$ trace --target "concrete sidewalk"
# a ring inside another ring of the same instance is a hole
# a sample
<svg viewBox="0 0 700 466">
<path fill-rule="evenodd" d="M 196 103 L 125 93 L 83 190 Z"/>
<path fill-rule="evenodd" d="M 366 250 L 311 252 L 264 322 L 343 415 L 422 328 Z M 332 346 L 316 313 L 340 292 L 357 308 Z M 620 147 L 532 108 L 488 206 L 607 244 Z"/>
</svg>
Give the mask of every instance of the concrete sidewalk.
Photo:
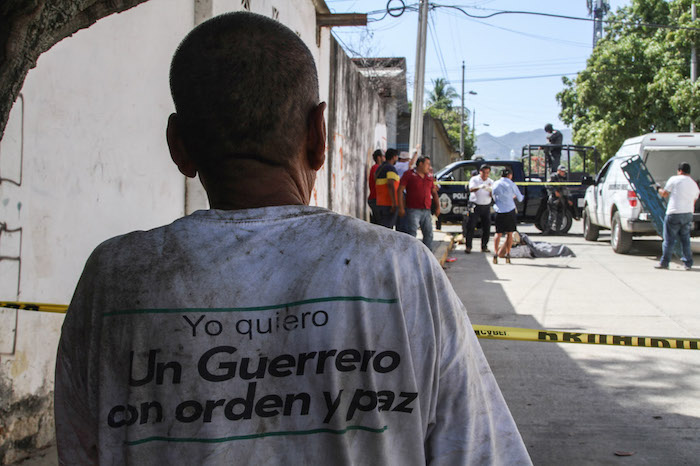
<svg viewBox="0 0 700 466">
<path fill-rule="evenodd" d="M 433 245 L 432 249 L 433 253 L 442 266 L 444 267 L 447 258 L 453 246 L 455 235 L 450 233 L 437 230 L 433 230 Z"/>
<path fill-rule="evenodd" d="M 691 350 L 487 340 L 480 342 L 535 464 L 614 465 L 698 464 L 700 456 L 700 354 Z M 446 265 L 447 275 L 464 303 L 472 323 L 477 324 L 604 334 L 700 338 L 698 267 L 687 273 L 675 259 L 670 270 L 654 270 L 661 250 L 659 237 L 640 238 L 628 255 L 615 254 L 610 247 L 608 231 L 602 232 L 599 241 L 592 242 L 583 240 L 580 222 L 576 222 L 568 236 L 543 237 L 533 226 L 519 226 L 520 231 L 531 236 L 531 240 L 565 244 L 576 253 L 576 257 L 513 259 L 512 264 L 492 263 L 492 254 L 464 254 L 464 246 L 458 245 L 452 253 L 457 260 Z"/>
</svg>

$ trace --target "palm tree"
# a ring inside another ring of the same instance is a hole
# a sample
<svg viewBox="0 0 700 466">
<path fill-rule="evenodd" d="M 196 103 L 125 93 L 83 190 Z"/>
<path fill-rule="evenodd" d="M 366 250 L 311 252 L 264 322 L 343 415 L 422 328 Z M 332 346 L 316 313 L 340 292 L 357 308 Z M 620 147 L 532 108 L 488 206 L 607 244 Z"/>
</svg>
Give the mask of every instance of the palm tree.
<svg viewBox="0 0 700 466">
<path fill-rule="evenodd" d="M 444 78 L 438 78 L 433 81 L 433 90 L 429 91 L 427 103 L 428 102 L 429 106 L 447 109 L 452 109 L 452 100 L 460 96 L 452 86 L 448 85 Z"/>
</svg>

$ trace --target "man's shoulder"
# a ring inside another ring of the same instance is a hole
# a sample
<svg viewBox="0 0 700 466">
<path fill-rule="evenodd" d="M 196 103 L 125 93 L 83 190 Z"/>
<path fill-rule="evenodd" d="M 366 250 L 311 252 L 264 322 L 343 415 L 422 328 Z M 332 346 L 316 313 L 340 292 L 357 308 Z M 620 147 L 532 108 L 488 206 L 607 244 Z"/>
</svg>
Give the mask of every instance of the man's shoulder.
<svg viewBox="0 0 700 466">
<path fill-rule="evenodd" d="M 397 173 L 397 171 L 394 165 L 388 164 L 384 164 L 378 168 L 376 172 L 378 176 L 382 176 L 388 174 L 386 173 L 392 172 Z"/>
<path fill-rule="evenodd" d="M 685 175 L 678 175 L 671 178 L 679 178 L 673 185 L 679 185 L 684 186 L 683 190 L 684 189 L 692 193 L 697 193 L 700 189 L 697 183 L 691 176 Z"/>
</svg>

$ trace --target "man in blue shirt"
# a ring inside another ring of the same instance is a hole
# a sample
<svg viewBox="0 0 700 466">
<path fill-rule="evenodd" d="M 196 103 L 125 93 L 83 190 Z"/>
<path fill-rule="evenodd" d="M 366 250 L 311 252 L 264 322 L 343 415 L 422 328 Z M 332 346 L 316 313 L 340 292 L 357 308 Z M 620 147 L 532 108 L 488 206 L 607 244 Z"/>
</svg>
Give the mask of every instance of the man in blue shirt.
<svg viewBox="0 0 700 466">
<path fill-rule="evenodd" d="M 508 168 L 504 168 L 501 173 L 501 178 L 494 183 L 492 194 L 495 203 L 494 208 L 496 212 L 496 233 L 494 242 L 495 250 L 493 261 L 494 265 L 498 263 L 498 257 L 505 258 L 507 263 L 510 263 L 510 250 L 512 246 L 513 238 L 513 233 L 516 229 L 516 206 L 514 200 L 515 199 L 522 203 L 524 197 L 517 186 L 512 180 L 512 171 Z M 500 238 L 505 232 L 506 236 L 506 240 L 499 248 Z"/>
</svg>

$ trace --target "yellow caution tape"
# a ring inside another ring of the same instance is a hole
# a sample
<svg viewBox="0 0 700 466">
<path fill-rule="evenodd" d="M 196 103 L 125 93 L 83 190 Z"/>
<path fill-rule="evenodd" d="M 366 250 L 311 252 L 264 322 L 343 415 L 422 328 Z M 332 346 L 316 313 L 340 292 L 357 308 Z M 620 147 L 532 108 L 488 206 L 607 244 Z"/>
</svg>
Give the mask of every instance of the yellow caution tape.
<svg viewBox="0 0 700 466">
<path fill-rule="evenodd" d="M 583 184 L 580 182 L 515 182 L 516 185 L 521 186 L 532 186 L 536 185 L 541 186 L 579 186 Z M 436 181 L 435 183 L 439 185 L 447 185 L 445 186 L 454 185 L 460 185 L 465 186 L 470 183 L 467 181 Z"/>
<path fill-rule="evenodd" d="M 0 301 L 0 307 L 6 308 L 26 310 L 29 311 L 54 312 L 55 313 L 65 313 L 69 307 L 66 305 L 53 304 L 43 303 L 15 302 L 10 302 Z"/>
<path fill-rule="evenodd" d="M 477 337 L 485 339 L 513 340 L 526 341 L 607 345 L 618 346 L 630 346 L 660 348 L 688 349 L 695 350 L 700 349 L 700 339 L 681 337 L 662 337 L 640 336 L 618 335 L 556 331 L 481 325 L 472 325 Z"/>
<path fill-rule="evenodd" d="M 484 339 L 507 340 L 562 343 L 595 344 L 601 345 L 683 349 L 700 350 L 700 339 L 681 337 L 661 337 L 620 335 L 556 331 L 552 330 L 534 329 L 481 325 L 472 325 L 477 337 Z M 69 306 L 56 304 L 0 301 L 0 307 L 33 311 L 61 313 L 65 313 Z"/>
</svg>

